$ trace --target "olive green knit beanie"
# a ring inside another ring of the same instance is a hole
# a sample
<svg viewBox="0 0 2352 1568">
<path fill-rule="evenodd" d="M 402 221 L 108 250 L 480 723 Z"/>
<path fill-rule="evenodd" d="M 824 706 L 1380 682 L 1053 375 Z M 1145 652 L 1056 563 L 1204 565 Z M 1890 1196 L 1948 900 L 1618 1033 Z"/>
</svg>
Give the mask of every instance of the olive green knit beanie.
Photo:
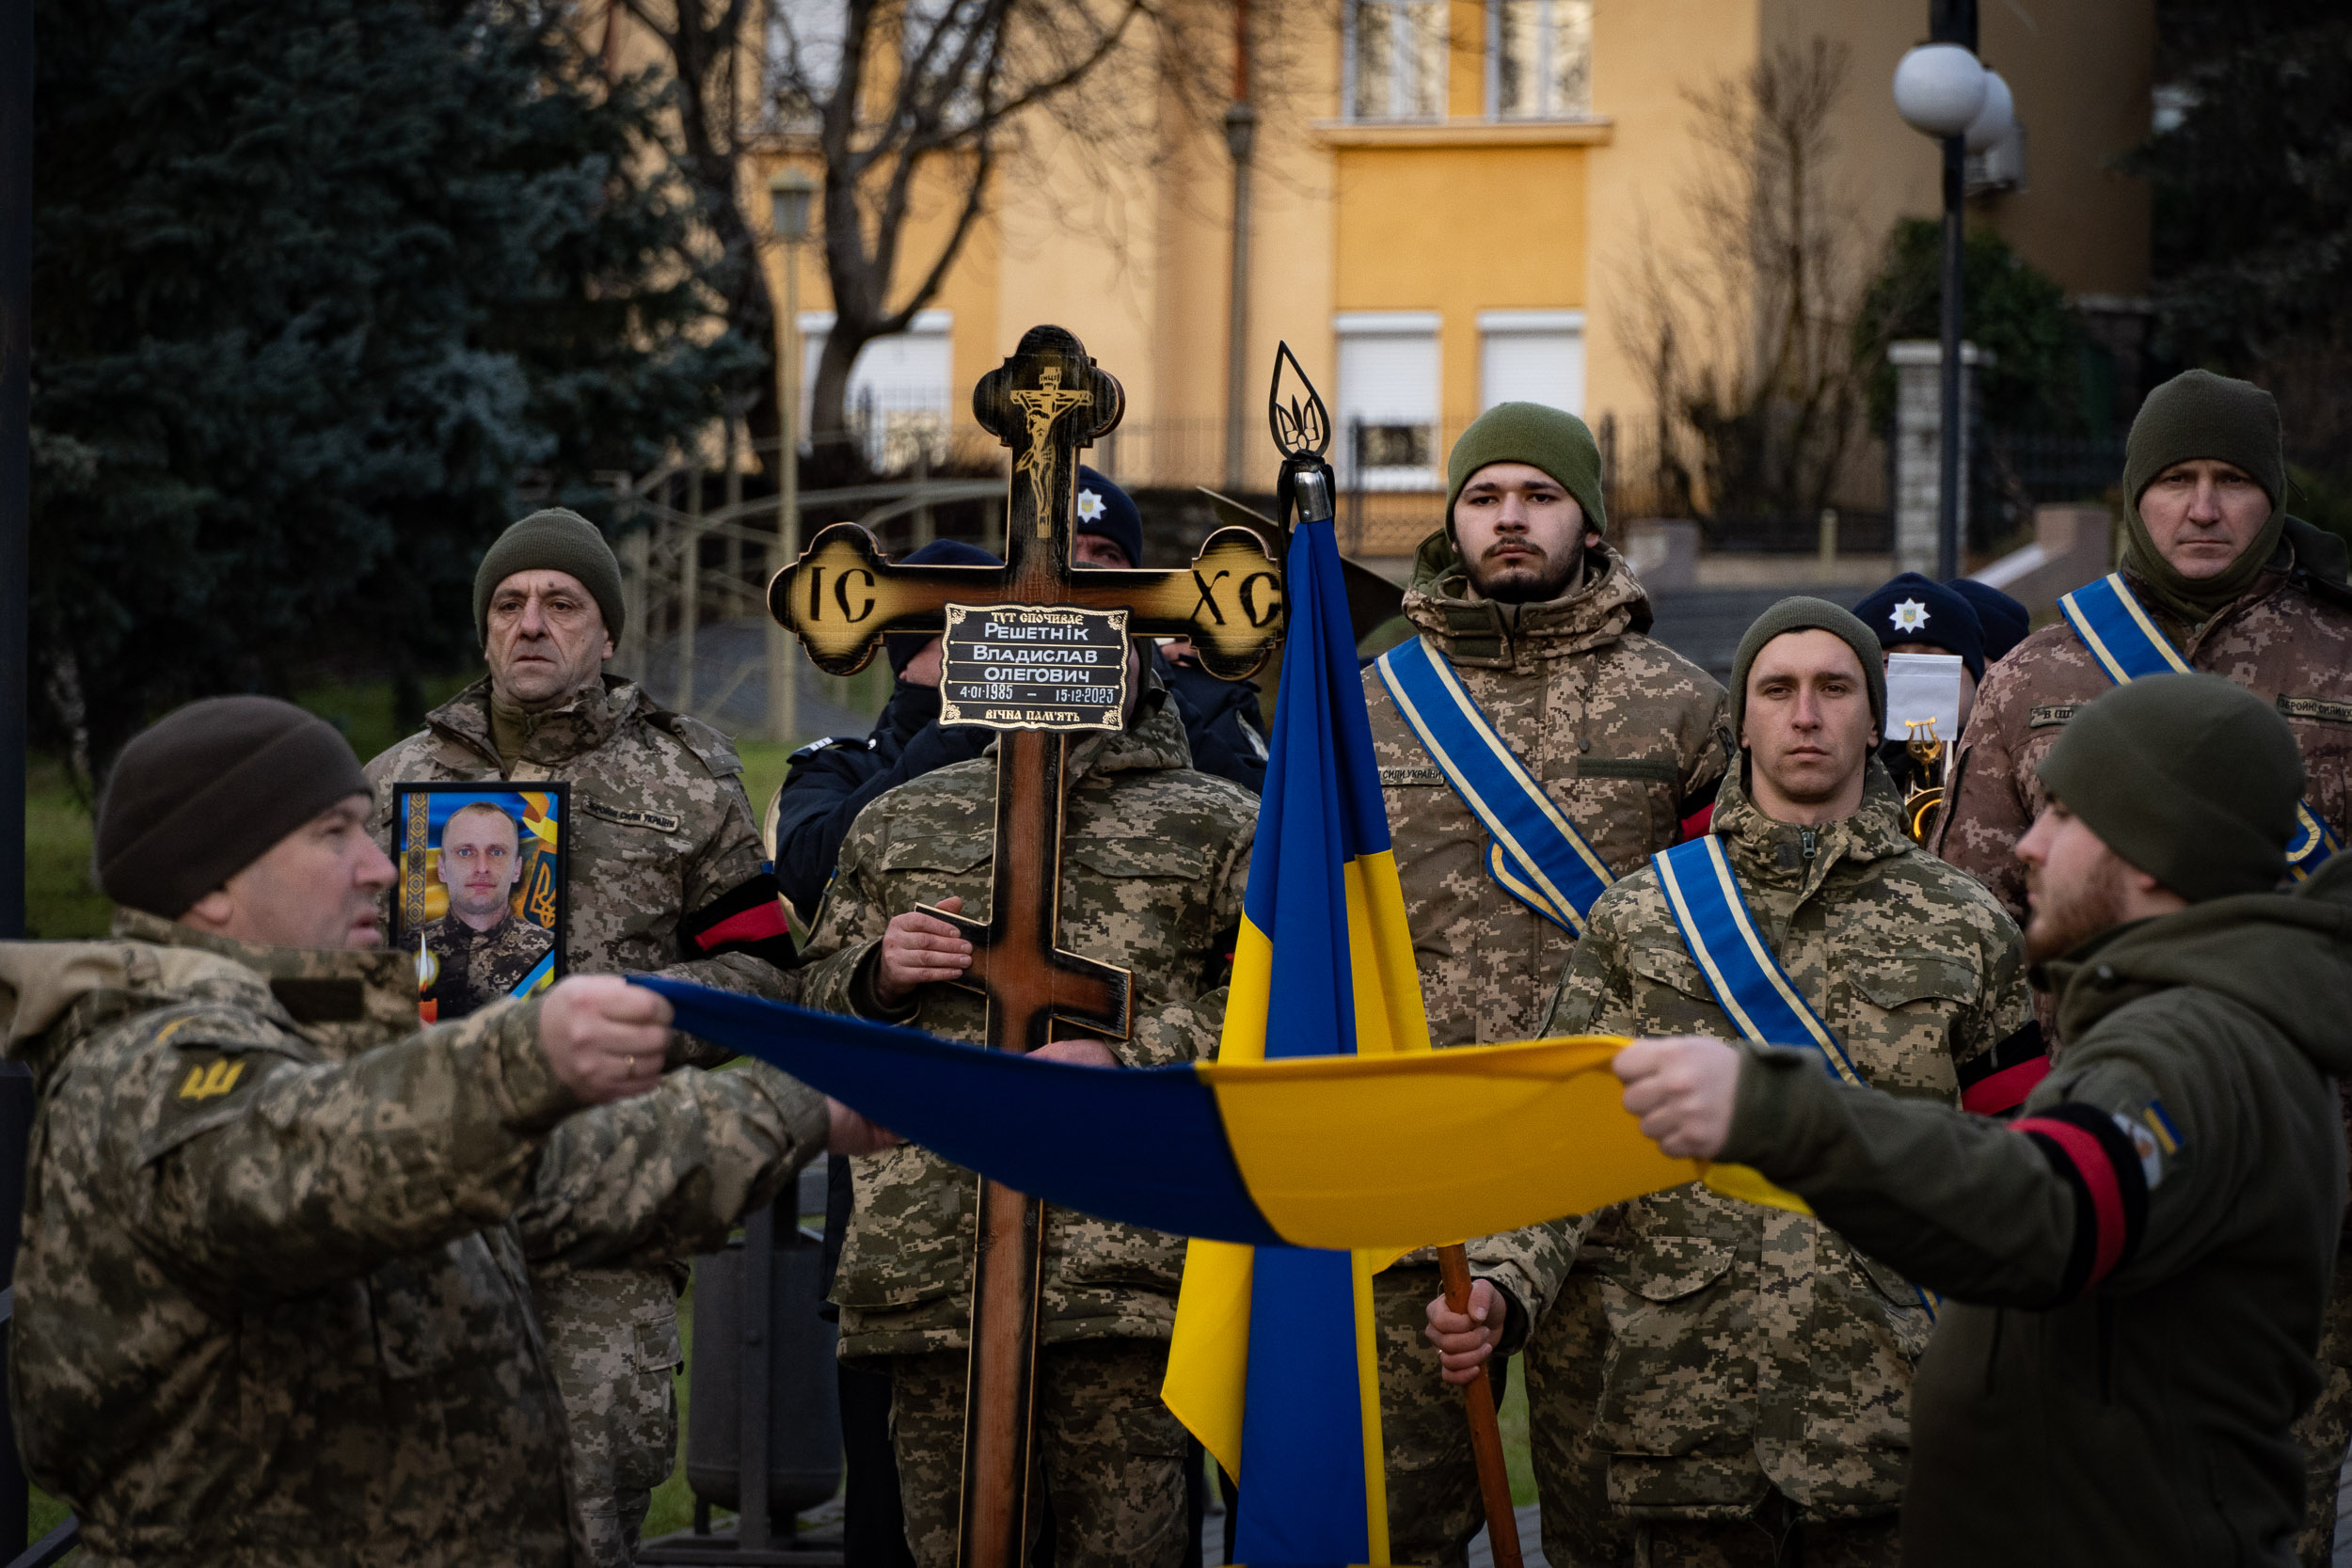
<svg viewBox="0 0 2352 1568">
<path fill-rule="evenodd" d="M 1607 524 L 1598 450 L 1591 431 L 1578 416 L 1546 405 L 1526 402 L 1507 402 L 1489 409 L 1460 435 L 1448 459 L 1447 528 L 1451 529 L 1454 505 L 1467 483 L 1480 469 L 1494 463 L 1519 462 L 1537 467 L 1560 483 L 1580 502 L 1588 529 L 1605 534 Z"/>
<path fill-rule="evenodd" d="M 2273 394 L 2251 383 L 2191 369 L 2150 391 L 2129 432 L 2124 470 L 2126 565 L 2165 602 L 2194 622 L 2201 620 L 2243 593 L 2275 552 L 2284 525 L 2284 470 L 2280 413 Z M 2186 578 L 2157 551 L 2138 511 L 2142 495 L 2163 471 L 2176 464 L 2198 459 L 2224 461 L 2242 470 L 2263 487 L 2273 504 L 2268 520 L 2245 551 L 2221 573 L 2207 578 Z"/>
<path fill-rule="evenodd" d="M 493 593 L 502 580 L 523 570 L 552 570 L 566 573 L 580 581 L 597 604 L 608 634 L 617 641 L 624 628 L 626 609 L 618 560 L 599 531 L 584 517 L 567 509 L 547 508 L 513 523 L 488 549 L 476 572 L 472 602 L 478 635 L 486 646 L 486 619 Z"/>
<path fill-rule="evenodd" d="M 1873 719 L 1883 737 L 1886 706 L 1886 691 L 1883 649 L 1875 631 L 1849 610 L 1820 598 L 1799 595 L 1783 599 L 1770 608 L 1752 624 L 1738 645 L 1729 693 L 1731 724 L 1735 744 L 1742 732 L 1746 684 L 1752 666 L 1763 648 L 1775 638 L 1794 631 L 1819 629 L 1837 635 L 1852 648 L 1864 673 Z"/>
<path fill-rule="evenodd" d="M 2106 692 L 2076 714 L 2036 769 L 2044 786 L 2118 855 L 2191 902 L 2272 889 L 2281 880 L 2306 773 L 2294 737 L 2282 717 L 2256 695 L 2219 676 L 2200 673 L 2145 676 Z"/>
</svg>

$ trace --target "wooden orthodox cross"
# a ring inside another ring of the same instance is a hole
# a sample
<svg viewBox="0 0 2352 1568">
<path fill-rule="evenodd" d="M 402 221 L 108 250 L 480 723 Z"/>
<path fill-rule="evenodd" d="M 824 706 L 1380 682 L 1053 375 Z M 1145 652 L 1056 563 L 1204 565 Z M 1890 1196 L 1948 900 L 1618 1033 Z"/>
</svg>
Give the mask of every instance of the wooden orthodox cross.
<svg viewBox="0 0 2352 1568">
<path fill-rule="evenodd" d="M 891 565 L 864 528 L 849 522 L 827 527 L 770 585 L 771 613 L 799 636 L 820 669 L 844 675 L 865 666 L 888 632 L 946 635 L 942 721 L 1000 730 L 993 886 L 986 922 L 929 911 L 959 927 L 976 950 L 963 984 L 987 997 L 989 1046 L 1024 1053 L 1051 1039 L 1057 1024 L 1083 1037 L 1124 1037 L 1133 1021 L 1130 973 L 1057 947 L 1064 769 L 1069 735 L 1123 727 L 1127 639 L 1139 634 L 1189 635 L 1210 672 L 1235 680 L 1257 669 L 1279 640 L 1284 620 L 1281 572 L 1254 531 L 1231 527 L 1213 533 L 1188 570 L 1156 571 L 1073 567 L 1071 546 L 1078 451 L 1115 428 L 1123 413 L 1123 390 L 1064 328 L 1041 325 L 1025 334 L 1015 355 L 976 386 L 975 417 L 1012 451 L 1003 567 Z M 1020 1568 L 1026 1540 L 1042 1205 L 990 1180 L 980 1180 L 959 1562 L 965 1568 Z"/>
</svg>

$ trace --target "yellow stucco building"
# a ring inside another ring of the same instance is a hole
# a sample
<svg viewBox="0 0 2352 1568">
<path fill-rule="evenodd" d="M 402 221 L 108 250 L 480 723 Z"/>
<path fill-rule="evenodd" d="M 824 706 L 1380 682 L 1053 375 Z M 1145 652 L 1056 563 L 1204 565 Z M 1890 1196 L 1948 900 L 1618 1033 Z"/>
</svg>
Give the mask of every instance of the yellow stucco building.
<svg viewBox="0 0 2352 1568">
<path fill-rule="evenodd" d="M 1742 245 L 1742 235 L 1703 232 L 1679 196 L 1708 156 L 1690 96 L 1748 71 L 1776 48 L 1827 39 L 1846 51 L 1847 79 L 1824 126 L 1835 150 L 1821 184 L 1867 249 L 1882 243 L 1898 216 L 1939 211 L 1938 152 L 1897 118 L 1888 87 L 1898 58 L 1927 34 L 1926 0 L 1340 0 L 1268 10 L 1261 0 L 1252 24 L 1256 135 L 1248 295 L 1248 472 L 1262 488 L 1274 469 L 1260 407 L 1277 340 L 1288 340 L 1360 449 L 1337 454 L 1379 499 L 1363 548 L 1388 552 L 1435 519 L 1438 479 L 1450 436 L 1494 401 L 1529 396 L 1635 427 L 1649 419 L 1649 395 L 1627 330 L 1643 244 L 1683 258 Z M 1157 156 L 1109 172 L 1045 139 L 1029 175 L 1008 180 L 913 333 L 866 351 L 851 395 L 876 426 L 967 421 L 969 387 L 1041 320 L 1071 327 L 1128 389 L 1127 424 L 1096 460 L 1129 485 L 1217 483 L 1224 472 L 1232 166 L 1216 128 L 1178 115 L 1172 96 L 1138 87 L 1124 102 L 1156 140 Z M 1979 54 L 2010 83 L 2023 133 L 2022 177 L 1970 206 L 2095 316 L 2131 318 L 2147 288 L 2150 198 L 2115 162 L 2148 134 L 2153 0 L 1997 0 L 1981 7 Z M 829 320 L 821 265 L 810 248 L 800 265 L 809 364 Z M 780 133 L 744 177 L 758 210 L 771 169 L 797 154 Z M 908 254 L 927 258 L 946 208 L 931 202 Z"/>
</svg>

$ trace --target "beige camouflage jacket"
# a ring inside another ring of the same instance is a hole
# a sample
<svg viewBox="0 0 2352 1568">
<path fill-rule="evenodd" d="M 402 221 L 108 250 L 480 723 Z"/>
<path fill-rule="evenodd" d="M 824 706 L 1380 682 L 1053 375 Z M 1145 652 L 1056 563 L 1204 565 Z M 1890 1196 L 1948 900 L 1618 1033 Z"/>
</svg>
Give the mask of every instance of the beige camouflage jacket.
<svg viewBox="0 0 2352 1568">
<path fill-rule="evenodd" d="M 1609 1334 L 1596 1437 L 1611 1454 L 1610 1497 L 1635 1516 L 1743 1517 L 1767 1485 L 1828 1517 L 1884 1514 L 1899 1504 L 1907 1458 L 1909 1386 L 1932 1323 L 1909 1284 L 1806 1216 L 1730 1200 L 1693 1184 L 1619 1206 L 1598 1216 L 1581 1263 L 1599 1274 Z M 1836 1034 L 1865 1081 L 1884 1091 L 1957 1102 L 1963 1069 L 2033 1022 L 2018 929 L 1980 886 L 1905 838 L 1892 784 L 1874 760 L 1863 808 L 1852 817 L 1815 830 L 1766 819 L 1732 776 L 1724 783 L 1712 820 L 1760 932 L 1802 994 Z M 1652 869 L 1621 880 L 1598 903 L 1547 1023 L 1547 1033 L 1701 1034 L 1738 1038 L 1684 943 Z"/>
<path fill-rule="evenodd" d="M 2136 594 L 2166 638 L 2192 668 L 2222 675 L 2276 704 L 2296 736 L 2307 771 L 2305 800 L 2343 837 L 2352 832 L 2352 592 L 2318 581 L 2296 565 L 2292 540 L 2281 542 L 2281 571 L 2265 572 L 2243 596 L 2198 628 L 2182 624 L 2136 584 Z M 2023 872 L 2012 848 L 2049 800 L 2035 770 L 2075 710 L 2111 689 L 2113 684 L 2062 619 L 2034 633 L 1987 671 L 1957 758 L 1953 800 L 1934 832 L 1935 851 L 1982 880 L 2019 921 L 2026 915 Z"/>
<path fill-rule="evenodd" d="M 1060 896 L 1061 941 L 1070 951 L 1131 969 L 1135 992 L 1133 1034 L 1110 1046 L 1124 1066 L 1156 1066 L 1212 1057 L 1217 1041 L 1257 813 L 1257 799 L 1231 783 L 1191 770 L 1184 733 L 1164 689 L 1150 685 L 1130 731 L 1074 742 L 1069 760 Z M 866 805 L 853 824 L 809 942 L 805 1005 L 846 1013 L 873 1013 L 868 965 L 889 919 L 919 903 L 961 895 L 964 915 L 985 920 L 993 864 L 994 752 L 906 783 Z M 977 1179 L 923 1148 L 901 1147 L 854 1162 L 854 1204 L 833 1294 L 841 1310 L 841 1354 L 851 1357 L 963 1348 L 968 1342 Z M 1049 1209 L 1044 1227 L 1041 1338 L 1048 1343 L 1108 1338 L 1168 1338 L 1185 1243 L 1172 1236 Z M 983 1040 L 986 1004 L 969 990 L 926 986 L 908 1022 L 948 1039 Z"/>
<path fill-rule="evenodd" d="M 1643 634 L 1651 620 L 1645 592 L 1620 556 L 1604 545 L 1592 554 L 1584 585 L 1567 597 L 1539 605 L 1507 606 L 1472 598 L 1450 538 L 1441 531 L 1423 543 L 1403 609 L 1417 629 L 1443 655 L 1498 732 L 1617 877 L 1678 839 L 1680 819 L 1710 800 L 1724 772 L 1727 705 L 1723 688 L 1696 666 Z M 1376 668 L 1365 669 L 1362 688 L 1435 1044 L 1440 1047 L 1532 1037 L 1546 1000 L 1575 947 L 1573 936 L 1505 893 L 1486 871 L 1488 834 L 1450 787 L 1398 711 Z"/>
<path fill-rule="evenodd" d="M 11 1405 L 30 1474 L 80 1513 L 87 1555 L 98 1562 L 157 1565 L 563 1563 L 569 1560 L 562 1413 L 542 1360 L 519 1245 L 501 1219 L 530 1187 L 545 1136 L 578 1102 L 554 1079 L 535 1041 L 535 1003 L 495 1007 L 355 1057 L 358 1047 L 415 1029 L 411 961 L 399 953 L 277 953 L 223 942 L 127 911 L 117 918 L 124 941 L 0 945 L 10 1054 L 30 1064 L 39 1087 L 12 1338 Z"/>
<path fill-rule="evenodd" d="M 366 766 L 377 792 L 370 832 L 389 851 L 391 842 L 391 786 L 394 783 L 564 780 L 570 784 L 565 963 L 569 974 L 658 972 L 726 989 L 791 1001 L 798 990 L 786 949 L 726 940 L 727 921 L 777 896 L 733 745 L 720 732 L 698 721 L 659 708 L 635 686 L 608 675 L 601 685 L 536 718 L 512 774 L 503 773 L 491 729 L 487 679 L 478 681 L 428 716 L 426 729 L 389 749 Z"/>
<path fill-rule="evenodd" d="M 1644 634 L 1651 618 L 1645 594 L 1620 555 L 1604 545 L 1589 556 L 1585 585 L 1559 601 L 1511 607 L 1470 598 L 1458 555 L 1442 529 L 1423 543 L 1403 608 L 1418 630 L 1449 660 L 1474 701 L 1615 876 L 1624 876 L 1678 838 L 1680 818 L 1710 800 L 1724 770 L 1727 704 L 1723 689 L 1703 671 Z M 1544 1006 L 1576 945 L 1573 936 L 1502 891 L 1484 864 L 1490 839 L 1422 747 L 1375 669 L 1366 668 L 1362 687 L 1434 1045 L 1440 1047 L 1525 1039 L 1537 1034 Z M 1572 1228 L 1549 1226 L 1490 1240 L 1476 1250 L 1479 1267 L 1518 1290 L 1517 1253 L 1573 1246 Z M 1534 1271 L 1565 1271 L 1565 1257 L 1530 1261 Z"/>
<path fill-rule="evenodd" d="M 94 1562 L 191 1565 L 564 1563 L 573 1560 L 564 1491 L 564 1427 L 532 1314 L 524 1264 L 647 1263 L 711 1247 L 824 1145 L 824 1099 L 763 1065 L 725 1073 L 674 1072 L 647 1096 L 585 1112 L 550 1075 L 536 1042 L 536 1004 L 504 1005 L 416 1034 L 412 971 L 405 954 L 257 949 L 123 910 L 112 942 L 0 943 L 8 1053 L 31 1065 L 40 1093 L 15 1299 L 13 1413 L 32 1474 L 77 1509 Z"/>
</svg>

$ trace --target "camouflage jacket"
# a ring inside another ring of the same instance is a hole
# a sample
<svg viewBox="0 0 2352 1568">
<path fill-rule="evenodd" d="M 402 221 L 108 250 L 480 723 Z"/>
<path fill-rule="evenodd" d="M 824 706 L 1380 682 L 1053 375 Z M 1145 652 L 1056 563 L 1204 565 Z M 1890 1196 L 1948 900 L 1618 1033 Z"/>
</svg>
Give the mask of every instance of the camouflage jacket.
<svg viewBox="0 0 2352 1568">
<path fill-rule="evenodd" d="M 1724 771 L 1725 693 L 1709 675 L 1643 633 L 1651 622 L 1646 596 L 1624 559 L 1605 545 L 1590 554 L 1584 586 L 1544 605 L 1507 606 L 1470 597 L 1459 556 L 1442 529 L 1422 544 L 1403 609 L 1415 626 L 1452 665 L 1467 691 L 1614 875 L 1624 876 L 1678 838 L 1681 818 L 1710 799 Z M 1366 668 L 1362 689 L 1434 1045 L 1440 1047 L 1530 1038 L 1575 946 L 1575 937 L 1507 894 L 1486 871 L 1487 832 L 1451 788 L 1398 710 L 1377 669 Z M 1565 1272 L 1575 1243 L 1573 1227 L 1536 1227 L 1480 1243 L 1477 1263 L 1518 1289 L 1525 1275 Z"/>
<path fill-rule="evenodd" d="M 1149 681 L 1132 729 L 1071 746 L 1063 833 L 1059 939 L 1068 950 L 1131 969 L 1135 990 L 1133 1034 L 1110 1046 L 1123 1065 L 1152 1066 L 1211 1057 L 1221 1031 L 1227 974 L 1240 918 L 1258 802 L 1238 785 L 1190 770 L 1184 731 L 1164 689 Z M 966 916 L 986 919 L 993 873 L 995 773 L 993 755 L 936 769 L 873 800 L 853 824 L 809 942 L 805 1004 L 841 1012 L 874 1013 L 869 964 L 889 919 L 919 903 L 961 895 Z M 962 1348 L 968 1341 L 977 1184 L 972 1175 L 918 1148 L 902 1147 L 854 1161 L 854 1206 L 834 1285 L 844 1357 Z M 1164 1338 L 1169 1335 L 1184 1243 L 1178 1237 L 1049 1210 L 1044 1228 L 1041 1334 L 1047 1343 L 1116 1337 Z M 985 1002 L 975 991 L 936 984 L 920 991 L 909 1022 L 949 1039 L 984 1039 Z"/>
<path fill-rule="evenodd" d="M 1403 608 L 1414 626 L 1453 666 L 1468 693 L 1616 877 L 1634 871 L 1653 852 L 1677 842 L 1681 818 L 1710 800 L 1724 772 L 1728 705 L 1721 686 L 1694 665 L 1643 634 L 1651 621 L 1645 593 L 1621 557 L 1604 544 L 1589 559 L 1586 584 L 1566 597 L 1539 605 L 1509 606 L 1471 598 L 1450 538 L 1441 531 L 1423 544 Z M 1365 670 L 1362 688 L 1435 1045 L 1442 1047 L 1532 1037 L 1551 987 L 1567 965 L 1576 939 L 1503 891 L 1485 868 L 1488 834 L 1451 788 L 1398 710 L 1376 669 Z"/>
<path fill-rule="evenodd" d="M 1611 1457 L 1610 1497 L 1637 1516 L 1744 1516 L 1769 1483 L 1808 1509 L 1832 1516 L 1883 1515 L 1900 1502 L 1907 1456 L 1909 1386 L 1932 1323 L 1909 1283 L 1806 1216 L 1730 1200 L 1693 1184 L 1619 1206 L 1597 1217 L 1585 1251 L 1599 1276 L 1610 1334 L 1596 1434 Z M 1857 815 L 1814 830 L 1765 818 L 1733 775 L 1724 783 L 1712 820 L 1761 935 L 1867 1081 L 1885 1092 L 1957 1102 L 1961 1069 L 2034 1022 L 2017 928 L 1979 884 L 1918 848 L 1903 833 L 1892 784 L 1875 762 Z M 1546 1033 L 1695 1034 L 1739 1038 L 1685 944 L 1652 869 L 1621 880 L 1599 902 L 1553 1006 Z"/>
<path fill-rule="evenodd" d="M 488 1003 L 509 996 L 554 945 L 552 930 L 516 917 L 509 911 L 490 930 L 479 932 L 453 913 L 428 924 L 415 933 L 434 958 L 437 972 L 422 999 L 436 1004 L 437 1021 L 460 1019 Z"/>
<path fill-rule="evenodd" d="M 316 953 L 250 949 L 124 911 L 114 942 L 0 944 L 9 1054 L 31 1065 L 38 1086 L 12 1338 L 11 1405 L 29 1473 L 78 1511 L 89 1557 L 104 1564 L 560 1564 L 569 1560 L 563 1416 L 543 1360 L 519 1245 L 502 1217 L 530 1188 L 547 1132 L 577 1106 L 536 1047 L 536 1004 L 507 1004 L 416 1034 L 411 959 L 400 953 Z"/>
<path fill-rule="evenodd" d="M 96 1560 L 194 1564 L 564 1562 L 572 1558 L 562 1481 L 565 1436 L 524 1275 L 601 1263 L 644 1264 L 715 1246 L 743 1212 L 768 1200 L 824 1142 L 824 1099 L 759 1063 L 728 1073 L 673 1072 L 649 1095 L 584 1112 L 554 1081 L 536 1044 L 535 1005 L 499 1006 L 416 1035 L 410 961 L 404 953 L 256 949 L 124 910 L 114 942 L 0 944 L 9 1054 L 31 1063 L 40 1091 L 16 1298 L 14 1413 L 32 1473 L 79 1510 Z"/>
<path fill-rule="evenodd" d="M 2277 705 L 2296 737 L 2308 774 L 2304 800 L 2342 836 L 2352 833 L 2352 592 L 2319 578 L 2297 562 L 2292 538 L 2281 543 L 2280 570 L 2265 572 L 2242 596 L 2201 626 L 2184 626 L 2143 591 L 2138 596 L 2158 628 L 2192 668 L 2226 676 Z M 2035 770 L 2075 710 L 2111 689 L 2110 680 L 2063 620 L 2036 632 L 1988 670 L 1956 760 L 1952 800 L 1933 835 L 1935 851 L 1988 885 L 2015 919 L 2026 917 L 2023 871 L 2011 850 L 2049 799 Z"/>
<path fill-rule="evenodd" d="M 568 973 L 607 974 L 659 971 L 727 989 L 791 1001 L 796 990 L 774 883 L 740 778 L 740 762 L 726 736 L 698 721 L 659 708 L 634 685 L 610 677 L 534 719 L 512 774 L 503 772 L 492 735 L 488 681 L 478 681 L 428 716 L 427 728 L 378 755 L 366 768 L 377 793 L 370 831 L 389 851 L 393 785 L 397 783 L 563 780 L 570 783 L 565 962 Z"/>
</svg>

